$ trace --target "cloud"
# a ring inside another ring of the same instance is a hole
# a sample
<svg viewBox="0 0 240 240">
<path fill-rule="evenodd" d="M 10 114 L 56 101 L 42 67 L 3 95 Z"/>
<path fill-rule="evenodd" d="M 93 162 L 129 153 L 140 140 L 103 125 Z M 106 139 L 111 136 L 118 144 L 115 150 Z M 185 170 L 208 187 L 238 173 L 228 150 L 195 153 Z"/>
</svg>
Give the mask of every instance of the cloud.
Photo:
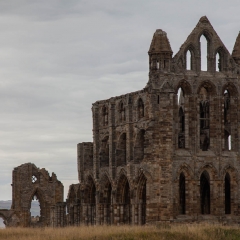
<svg viewBox="0 0 240 240">
<path fill-rule="evenodd" d="M 153 0 L 149 1 L 138 0 L 122 1 L 107 0 L 97 1 L 74 0 L 64 1 L 51 1 L 9 0 L 0 2 L 0 134 L 1 138 L 0 147 L 0 199 L 11 199 L 11 174 L 14 167 L 26 162 L 34 162 L 36 166 L 57 174 L 59 180 L 65 184 L 65 199 L 69 183 L 77 183 L 76 146 L 78 142 L 92 141 L 92 118 L 91 107 L 93 102 L 134 91 L 142 89 L 148 81 L 148 52 L 152 37 L 156 29 L 161 28 L 167 33 L 175 54 L 195 26 L 202 15 L 207 15 L 213 26 L 231 53 L 239 28 L 239 16 L 237 8 L 238 4 L 237 0 L 223 1 L 178 1 L 174 0 L 166 1 Z"/>
</svg>

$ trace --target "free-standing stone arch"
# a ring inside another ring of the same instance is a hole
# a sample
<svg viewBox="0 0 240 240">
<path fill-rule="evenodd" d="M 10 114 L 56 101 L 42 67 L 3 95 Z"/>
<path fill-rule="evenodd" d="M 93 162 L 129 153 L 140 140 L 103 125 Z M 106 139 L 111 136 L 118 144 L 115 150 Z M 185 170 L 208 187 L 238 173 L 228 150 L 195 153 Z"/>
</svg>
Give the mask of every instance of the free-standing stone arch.
<svg viewBox="0 0 240 240">
<path fill-rule="evenodd" d="M 54 220 L 50 217 L 51 213 L 51 207 L 56 205 L 59 202 L 63 202 L 63 186 L 54 173 L 53 172 L 51 177 L 48 172 L 44 168 L 42 169 L 37 168 L 33 163 L 27 163 L 13 169 L 13 175 L 12 192 L 13 200 L 12 198 L 11 216 L 9 216 L 6 222 L 6 226 L 18 226 L 27 227 L 31 226 L 31 215 L 30 211 L 32 198 L 35 196 L 39 199 L 41 211 L 41 214 L 38 225 L 43 226 L 49 226 Z"/>
</svg>

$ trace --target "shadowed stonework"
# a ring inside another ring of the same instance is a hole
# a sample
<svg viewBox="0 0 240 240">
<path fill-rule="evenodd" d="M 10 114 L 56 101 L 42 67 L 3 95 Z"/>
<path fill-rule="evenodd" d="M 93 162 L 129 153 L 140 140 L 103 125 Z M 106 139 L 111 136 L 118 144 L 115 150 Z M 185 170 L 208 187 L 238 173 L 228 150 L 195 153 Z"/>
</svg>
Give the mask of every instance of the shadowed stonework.
<svg viewBox="0 0 240 240">
<path fill-rule="evenodd" d="M 29 207 L 30 201 L 34 194 L 39 198 L 42 212 L 40 219 L 45 225 L 58 226 L 70 226 L 105 224 L 131 224 L 142 225 L 161 221 L 178 222 L 207 221 L 233 223 L 240 223 L 240 205 L 239 190 L 240 150 L 239 141 L 240 127 L 239 123 L 240 115 L 239 89 L 240 69 L 240 35 L 239 33 L 231 56 L 205 15 L 199 21 L 187 39 L 181 46 L 179 51 L 174 57 L 166 32 L 160 29 L 155 31 L 149 50 L 149 79 L 145 88 L 139 91 L 96 102 L 92 105 L 93 127 L 93 142 L 85 142 L 77 144 L 77 155 L 79 183 L 70 185 L 66 203 L 62 201 L 62 186 L 53 174 L 51 182 L 44 170 L 36 170 L 32 164 L 23 165 L 13 171 L 13 205 L 8 214 L 15 217 L 14 223 L 18 222 L 25 227 L 30 225 Z M 207 71 L 202 71 L 201 40 L 206 39 L 207 56 L 206 63 Z M 8 219 L 1 210 L 1 218 Z"/>
</svg>

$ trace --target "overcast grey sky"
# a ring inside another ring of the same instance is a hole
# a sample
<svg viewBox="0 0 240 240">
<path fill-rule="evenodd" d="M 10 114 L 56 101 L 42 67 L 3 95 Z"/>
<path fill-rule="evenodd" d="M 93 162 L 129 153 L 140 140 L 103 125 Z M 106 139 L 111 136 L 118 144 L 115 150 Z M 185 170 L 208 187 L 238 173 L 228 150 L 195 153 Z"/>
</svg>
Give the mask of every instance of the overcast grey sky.
<svg viewBox="0 0 240 240">
<path fill-rule="evenodd" d="M 222 40 L 231 53 L 236 38 L 240 28 L 239 0 L 150 0 L 146 1 L 140 0 L 46 0 L 0 0 L 0 153 L 0 200 L 11 199 L 11 177 L 13 168 L 27 162 L 32 162 L 38 167 L 47 169 L 50 173 L 55 172 L 65 188 L 65 199 L 69 184 L 77 182 L 77 174 L 76 147 L 77 143 L 85 141 L 92 141 L 92 128 L 91 105 L 95 101 L 142 89 L 146 85 L 148 78 L 148 51 L 154 31 L 160 28 L 167 32 L 174 55 L 195 26 L 201 16 L 206 15 Z"/>
</svg>

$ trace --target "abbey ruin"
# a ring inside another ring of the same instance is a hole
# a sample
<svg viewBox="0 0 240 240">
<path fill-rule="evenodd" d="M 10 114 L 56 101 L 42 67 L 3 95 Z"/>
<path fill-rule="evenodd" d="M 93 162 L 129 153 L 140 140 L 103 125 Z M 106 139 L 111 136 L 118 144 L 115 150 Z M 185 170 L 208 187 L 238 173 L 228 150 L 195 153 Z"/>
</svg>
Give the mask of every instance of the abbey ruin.
<svg viewBox="0 0 240 240">
<path fill-rule="evenodd" d="M 85 142 L 77 144 L 77 154 L 79 183 L 70 185 L 66 202 L 63 201 L 63 187 L 55 175 L 49 176 L 45 170 L 40 170 L 31 164 L 23 165 L 13 170 L 13 204 L 8 216 L 4 217 L 9 225 L 31 226 L 29 204 L 32 197 L 37 194 L 40 203 L 41 211 L 40 223 L 45 226 L 70 226 L 112 224 L 149 224 L 161 221 L 176 222 L 208 221 L 234 223 L 240 223 L 240 188 L 238 184 L 240 179 L 240 99 L 238 98 L 240 89 L 240 32 L 237 37 L 232 54 L 230 54 L 206 17 L 204 15 L 174 56 L 166 32 L 160 29 L 155 31 L 149 50 L 149 79 L 145 88 L 141 90 L 105 100 L 95 102 L 92 106 L 93 128 L 93 142 Z M 205 37 L 207 44 L 207 71 L 202 70 L 200 37 Z M 0 210 L 0 215 L 8 215 Z"/>
</svg>

